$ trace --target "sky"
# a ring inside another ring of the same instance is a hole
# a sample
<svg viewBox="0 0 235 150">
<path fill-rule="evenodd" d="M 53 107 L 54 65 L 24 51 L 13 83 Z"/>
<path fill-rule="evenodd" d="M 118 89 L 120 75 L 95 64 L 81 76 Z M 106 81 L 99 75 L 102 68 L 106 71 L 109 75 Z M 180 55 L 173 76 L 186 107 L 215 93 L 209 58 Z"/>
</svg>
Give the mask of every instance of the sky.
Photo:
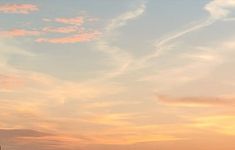
<svg viewBox="0 0 235 150">
<path fill-rule="evenodd" d="M 234 68 L 235 62 L 235 0 L 95 0 L 59 0 L 55 1 L 37 0 L 0 0 L 0 144 L 4 150 L 135 150 L 149 149 L 147 150 L 235 150 L 235 72 Z"/>
</svg>

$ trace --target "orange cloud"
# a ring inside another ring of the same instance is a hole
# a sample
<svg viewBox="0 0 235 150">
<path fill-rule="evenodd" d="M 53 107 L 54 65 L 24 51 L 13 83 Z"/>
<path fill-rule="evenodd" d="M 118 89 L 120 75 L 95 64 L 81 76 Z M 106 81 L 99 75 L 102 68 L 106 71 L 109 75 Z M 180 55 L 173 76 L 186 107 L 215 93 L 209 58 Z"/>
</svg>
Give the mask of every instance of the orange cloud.
<svg viewBox="0 0 235 150">
<path fill-rule="evenodd" d="M 23 81 L 18 78 L 13 76 L 1 75 L 0 76 L 0 90 L 2 89 L 7 90 L 16 88 L 22 85 Z"/>
<path fill-rule="evenodd" d="M 8 137 L 9 138 L 24 137 L 36 137 L 51 136 L 52 134 L 42 132 L 34 130 L 28 129 L 0 129 L 0 135 L 1 135 L 0 137 L 4 137 L 4 138 Z"/>
<path fill-rule="evenodd" d="M 191 125 L 198 128 L 207 129 L 208 131 L 212 131 L 227 135 L 235 136 L 235 115 L 216 115 L 212 116 L 209 116 L 201 117 L 194 119 L 194 123 Z"/>
<path fill-rule="evenodd" d="M 163 103 L 172 105 L 183 106 L 192 106 L 190 107 L 199 106 L 212 106 L 219 105 L 223 106 L 224 105 L 229 106 L 227 105 L 234 106 L 233 98 L 229 98 L 213 97 L 174 97 L 164 96 L 160 95 L 162 96 L 158 96 L 158 100 Z"/>
<path fill-rule="evenodd" d="M 77 17 L 73 18 L 57 18 L 56 17 L 55 22 L 67 24 L 76 25 L 82 25 L 84 22 L 84 18 L 82 17 Z"/>
<path fill-rule="evenodd" d="M 18 29 L 11 29 L 13 30 L 4 31 L 0 31 L 1 36 L 8 37 L 15 37 L 30 36 L 35 36 L 40 34 L 40 32 L 38 31 L 32 30 Z"/>
<path fill-rule="evenodd" d="M 20 14 L 29 14 L 31 12 L 39 10 L 37 9 L 39 8 L 35 5 L 29 4 L 2 4 L 4 5 L 0 5 L 0 13 L 5 13 Z"/>
<path fill-rule="evenodd" d="M 69 145 L 69 149 L 75 147 L 77 147 L 73 149 L 78 149 L 78 143 L 80 144 L 81 142 L 86 141 L 86 139 L 73 137 L 64 135 L 53 134 L 32 129 L 17 129 L 11 128 L 13 129 L 0 129 L 0 138 L 1 144 L 4 148 L 9 146 L 15 149 L 23 150 L 28 149 L 34 149 L 32 148 L 43 150 L 49 150 L 47 149 L 55 150 L 57 149 L 64 150 L 68 149 L 68 145 Z"/>
<path fill-rule="evenodd" d="M 47 27 L 43 28 L 43 31 L 46 32 L 61 33 L 70 33 L 74 32 L 79 31 L 79 28 L 75 26 L 68 26 L 66 27 Z"/>
<path fill-rule="evenodd" d="M 66 37 L 56 38 L 40 38 L 35 41 L 39 42 L 55 43 L 57 43 L 63 44 L 70 43 L 86 42 L 96 39 L 100 34 L 100 32 L 96 31 L 92 32 L 88 32 L 75 35 Z"/>
</svg>

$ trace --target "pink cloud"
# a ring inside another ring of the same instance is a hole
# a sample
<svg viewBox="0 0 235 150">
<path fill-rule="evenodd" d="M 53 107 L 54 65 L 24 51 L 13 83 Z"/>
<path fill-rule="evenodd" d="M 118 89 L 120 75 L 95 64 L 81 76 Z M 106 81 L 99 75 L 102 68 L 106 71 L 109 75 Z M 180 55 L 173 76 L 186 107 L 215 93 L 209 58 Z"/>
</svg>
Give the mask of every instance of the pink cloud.
<svg viewBox="0 0 235 150">
<path fill-rule="evenodd" d="M 159 102 L 161 102 L 165 104 L 171 105 L 186 106 L 196 106 L 217 106 L 215 105 L 221 106 L 225 105 L 226 106 L 234 106 L 234 97 L 230 98 L 218 97 L 185 97 L 173 97 L 161 95 L 158 95 L 157 97 Z"/>
<path fill-rule="evenodd" d="M 75 32 L 80 30 L 78 27 L 74 26 L 68 26 L 66 27 L 47 27 L 43 28 L 43 31 L 46 32 L 61 33 L 70 33 Z"/>
<path fill-rule="evenodd" d="M 86 42 L 96 39 L 100 34 L 100 32 L 96 31 L 92 31 L 94 32 L 89 32 L 78 34 L 71 36 L 59 38 L 40 38 L 35 41 L 39 42 L 55 43 L 57 43 L 63 44 L 70 43 Z"/>
<path fill-rule="evenodd" d="M 29 14 L 31 12 L 39 10 L 37 9 L 39 8 L 35 5 L 29 4 L 2 4 L 4 5 L 0 5 L 0 13 L 5 13 L 20 14 Z"/>
<path fill-rule="evenodd" d="M 13 89 L 19 87 L 21 87 L 23 83 L 23 81 L 17 77 L 8 75 L 1 75 L 0 73 L 0 91 L 1 89 L 8 90 Z"/>
<path fill-rule="evenodd" d="M 82 17 L 77 17 L 73 18 L 57 18 L 56 17 L 55 22 L 67 24 L 76 25 L 82 25 L 84 22 L 84 18 Z"/>
<path fill-rule="evenodd" d="M 0 32 L 1 36 L 8 37 L 15 37 L 30 36 L 35 36 L 40 34 L 40 32 L 38 31 L 32 30 L 18 29 L 11 29 L 13 30 L 1 31 Z"/>
</svg>

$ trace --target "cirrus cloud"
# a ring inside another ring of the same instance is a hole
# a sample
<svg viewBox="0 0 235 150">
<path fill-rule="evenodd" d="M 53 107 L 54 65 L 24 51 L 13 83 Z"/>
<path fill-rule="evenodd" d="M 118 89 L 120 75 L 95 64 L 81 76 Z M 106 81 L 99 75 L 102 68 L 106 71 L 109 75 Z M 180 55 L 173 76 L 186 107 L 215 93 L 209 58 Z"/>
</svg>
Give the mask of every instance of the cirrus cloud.
<svg viewBox="0 0 235 150">
<path fill-rule="evenodd" d="M 17 77 L 8 75 L 4 75 L 0 74 L 0 91 L 3 90 L 8 90 L 13 89 L 19 87 L 23 84 L 23 81 Z"/>
<path fill-rule="evenodd" d="M 53 21 L 60 23 L 74 25 L 82 25 L 84 22 L 84 18 L 82 17 L 76 17 L 74 18 L 57 18 Z"/>
<path fill-rule="evenodd" d="M 204 9 L 208 11 L 210 13 L 211 17 L 216 19 L 220 19 L 227 16 L 230 12 L 230 9 L 235 7 L 235 1 L 233 0 L 214 0 L 212 1 L 205 6 Z"/>
<path fill-rule="evenodd" d="M 37 6 L 32 4 L 0 4 L 0 13 L 4 13 L 17 14 L 28 14 L 32 12 L 37 11 L 39 10 Z"/>
<path fill-rule="evenodd" d="M 75 32 L 80 30 L 78 27 L 74 26 L 68 26 L 66 27 L 47 27 L 43 28 L 44 33 L 45 32 L 60 33 L 70 33 Z"/>
<path fill-rule="evenodd" d="M 10 30 L 0 31 L 1 36 L 6 37 L 16 37 L 31 36 L 36 36 L 40 34 L 40 32 L 35 30 L 18 29 L 12 29 Z"/>
<path fill-rule="evenodd" d="M 36 40 L 37 42 L 42 43 L 40 42 L 51 43 L 58 43 L 62 44 L 71 43 L 88 42 L 93 40 L 97 38 L 101 33 L 97 31 L 92 31 L 94 32 L 87 32 L 83 33 L 70 36 L 65 37 L 51 38 L 40 38 Z"/>
<path fill-rule="evenodd" d="M 173 97 L 161 95 L 158 95 L 157 97 L 160 102 L 169 105 L 183 106 L 196 107 L 201 106 L 199 107 L 216 106 L 234 106 L 234 98 L 218 97 Z"/>
</svg>

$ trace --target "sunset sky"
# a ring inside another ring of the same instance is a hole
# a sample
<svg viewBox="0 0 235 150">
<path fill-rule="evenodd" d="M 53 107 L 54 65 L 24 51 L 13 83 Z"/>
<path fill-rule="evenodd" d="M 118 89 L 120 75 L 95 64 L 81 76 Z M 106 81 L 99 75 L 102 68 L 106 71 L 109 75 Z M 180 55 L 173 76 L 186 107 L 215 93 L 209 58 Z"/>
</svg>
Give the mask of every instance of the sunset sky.
<svg viewBox="0 0 235 150">
<path fill-rule="evenodd" d="M 0 0 L 0 144 L 4 150 L 163 150 L 235 150 L 235 23 L 235 0 L 26 0 Z"/>
</svg>

